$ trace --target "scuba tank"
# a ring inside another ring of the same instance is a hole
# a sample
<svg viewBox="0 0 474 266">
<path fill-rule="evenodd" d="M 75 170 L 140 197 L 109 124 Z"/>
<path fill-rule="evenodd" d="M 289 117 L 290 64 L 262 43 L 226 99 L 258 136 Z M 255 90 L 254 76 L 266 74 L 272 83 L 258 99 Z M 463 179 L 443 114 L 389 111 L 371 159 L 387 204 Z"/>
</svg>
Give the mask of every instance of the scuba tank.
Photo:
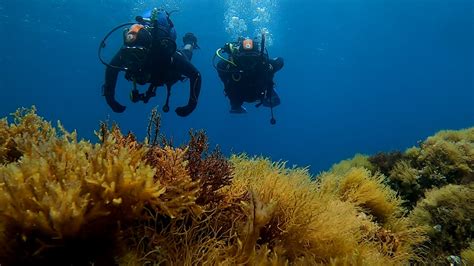
<svg viewBox="0 0 474 266">
<path fill-rule="evenodd" d="M 134 72 L 144 67 L 146 59 L 150 57 L 154 58 L 158 57 L 162 58 L 171 57 L 175 52 L 177 48 L 176 42 L 176 32 L 173 23 L 169 17 L 169 13 L 163 10 L 156 8 L 152 10 L 149 18 L 145 18 L 137 15 L 135 23 L 124 23 L 112 29 L 103 39 L 100 44 L 98 51 L 99 60 L 108 67 L 114 68 L 123 71 Z M 121 50 L 122 60 L 126 64 L 123 66 L 115 66 L 108 63 L 102 58 L 102 51 L 106 46 L 107 39 L 116 31 L 124 27 L 129 27 L 124 30 L 123 35 L 123 44 Z"/>
<path fill-rule="evenodd" d="M 138 94 L 137 84 L 143 85 L 151 81 L 151 75 L 147 69 L 149 63 L 157 60 L 169 58 L 175 53 L 177 48 L 176 41 L 176 32 L 169 13 L 162 9 L 154 8 L 151 12 L 149 17 L 136 16 L 134 23 L 124 23 L 112 29 L 103 39 L 100 44 L 98 51 L 99 61 L 108 67 L 127 72 L 124 77 L 128 80 L 133 82 L 133 86 L 131 96 L 132 101 L 138 97 L 134 97 Z M 129 27 L 124 29 L 123 34 L 123 44 L 119 53 L 122 65 L 118 66 L 112 65 L 106 62 L 102 56 L 102 51 L 106 46 L 107 39 L 116 31 L 125 27 Z"/>
<path fill-rule="evenodd" d="M 173 23 L 170 18 L 170 14 L 164 10 L 155 8 L 151 13 L 148 24 L 150 24 L 149 28 L 153 36 L 152 45 L 151 57 L 154 59 L 165 58 L 169 58 L 175 53 L 177 49 L 176 38 L 177 38 L 175 29 Z M 146 20 L 141 17 L 137 17 L 136 20 Z"/>
<path fill-rule="evenodd" d="M 234 62 L 238 65 L 241 70 L 246 71 L 250 71 L 254 70 L 264 61 L 264 57 L 263 57 L 258 49 L 258 45 L 250 38 L 244 38 L 240 43 L 239 49 L 233 54 Z"/>
<path fill-rule="evenodd" d="M 242 38 L 241 36 L 237 42 L 226 43 L 222 48 L 218 48 L 213 58 L 213 65 L 215 69 L 222 72 L 241 73 L 251 71 L 253 70 L 261 64 L 265 64 L 268 60 L 268 55 L 266 51 L 265 44 L 265 36 L 266 35 L 262 34 L 262 40 L 260 45 L 256 44 L 252 39 L 248 38 Z M 229 63 L 227 69 L 222 69 L 218 67 L 215 61 L 216 57 L 223 61 Z M 228 55 L 227 58 L 223 55 L 225 53 Z"/>
<path fill-rule="evenodd" d="M 123 62 L 126 73 L 125 77 L 126 79 L 142 85 L 148 82 L 151 76 L 150 74 L 145 71 L 147 61 L 152 45 L 152 35 L 147 27 L 142 24 L 133 24 L 129 29 L 125 29 L 123 33 L 123 45 L 120 52 L 121 61 Z"/>
</svg>

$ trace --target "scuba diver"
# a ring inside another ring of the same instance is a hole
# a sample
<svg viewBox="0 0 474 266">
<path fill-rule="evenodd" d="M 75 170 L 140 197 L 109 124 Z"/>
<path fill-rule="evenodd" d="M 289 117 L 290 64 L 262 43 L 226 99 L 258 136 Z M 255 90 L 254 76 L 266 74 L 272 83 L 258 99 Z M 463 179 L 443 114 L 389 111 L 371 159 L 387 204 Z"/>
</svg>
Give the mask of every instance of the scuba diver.
<svg viewBox="0 0 474 266">
<path fill-rule="evenodd" d="M 227 43 L 223 47 L 218 49 L 215 56 L 220 59 L 218 63 L 214 65 L 220 78 L 224 84 L 224 90 L 226 95 L 229 99 L 231 108 L 229 113 L 238 114 L 247 113 L 246 109 L 241 105 L 245 102 L 251 103 L 260 102 L 255 106 L 259 107 L 262 105 L 271 109 L 271 125 L 276 123 L 273 114 L 273 108 L 280 104 L 280 99 L 275 90 L 273 80 L 274 74 L 282 68 L 284 64 L 283 59 L 279 57 L 274 59 L 270 59 L 265 48 L 265 35 L 262 35 L 262 39 L 259 46 L 253 39 L 240 37 L 237 42 Z M 228 54 L 225 58 L 223 53 Z"/>
<path fill-rule="evenodd" d="M 181 51 L 177 50 L 175 29 L 169 13 L 162 9 L 154 8 L 149 17 L 136 16 L 136 23 L 128 23 L 117 26 L 105 36 L 99 48 L 99 59 L 106 66 L 105 77 L 105 82 L 102 88 L 107 103 L 114 112 L 121 113 L 127 108 L 115 100 L 115 88 L 119 71 L 124 71 L 126 79 L 132 82 L 133 86 L 130 95 L 131 101 L 135 103 L 141 101 L 147 103 L 152 97 L 156 96 L 156 88 L 163 86 L 167 87 L 167 96 L 163 111 L 169 112 L 169 99 L 172 85 L 179 81 L 189 79 L 190 85 L 189 99 L 187 105 L 176 108 L 175 112 L 182 117 L 188 116 L 196 108 L 201 87 L 201 74 L 190 61 L 193 54 L 193 50 L 199 48 L 196 36 L 191 33 L 186 33 L 183 38 L 184 47 Z M 101 51 L 106 46 L 105 42 L 112 33 L 126 26 L 130 27 L 124 31 L 123 40 L 124 44 L 108 64 L 102 58 Z M 148 90 L 142 94 L 137 88 L 137 84 L 143 85 L 149 84 Z"/>
</svg>

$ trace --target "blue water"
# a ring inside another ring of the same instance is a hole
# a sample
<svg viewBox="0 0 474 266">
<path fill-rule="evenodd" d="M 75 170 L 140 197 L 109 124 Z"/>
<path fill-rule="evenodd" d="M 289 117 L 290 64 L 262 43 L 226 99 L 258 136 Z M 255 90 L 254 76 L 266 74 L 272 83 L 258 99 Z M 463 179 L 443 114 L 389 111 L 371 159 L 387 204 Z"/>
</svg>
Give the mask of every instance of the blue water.
<svg viewBox="0 0 474 266">
<path fill-rule="evenodd" d="M 282 56 L 287 64 L 276 76 L 277 89 L 283 104 L 275 109 L 277 124 L 271 127 L 269 110 L 248 105 L 249 114 L 239 116 L 228 114 L 229 105 L 211 61 L 214 51 L 230 40 L 232 34 L 226 31 L 225 13 L 239 1 L 222 0 L 165 1 L 101 0 L 0 0 L 0 117 L 5 116 L 19 107 L 36 105 L 40 115 L 51 121 L 61 120 L 67 129 L 76 129 L 80 136 L 95 141 L 94 132 L 100 120 L 116 120 L 124 131 L 132 131 L 141 138 L 145 136 L 147 118 L 152 108 L 163 104 L 165 95 L 163 91 L 148 104 L 132 104 L 128 98 L 130 85 L 121 77 L 117 89 L 117 99 L 128 107 L 124 114 L 115 114 L 110 110 L 101 94 L 105 67 L 97 60 L 97 47 L 102 37 L 114 26 L 129 21 L 154 6 L 163 4 L 181 10 L 172 16 L 180 39 L 185 32 L 192 31 L 198 36 L 201 49 L 195 53 L 193 61 L 203 76 L 202 92 L 197 110 L 187 118 L 180 118 L 173 112 L 163 115 L 162 132 L 178 143 L 185 142 L 189 128 L 205 129 L 213 144 L 218 144 L 226 154 L 245 152 L 251 155 L 264 155 L 276 160 L 282 159 L 301 166 L 309 166 L 313 174 L 326 169 L 332 164 L 359 152 L 369 154 L 397 149 L 405 149 L 441 129 L 457 129 L 474 126 L 474 17 L 472 0 L 398 0 L 376 1 L 356 0 L 240 1 L 246 7 L 261 3 L 270 17 L 264 24 L 271 32 L 273 43 L 269 50 L 270 56 Z M 171 101 L 172 108 L 186 104 L 189 83 L 175 85 Z M 253 34 L 251 11 L 242 10 L 241 18 L 248 22 L 248 36 Z M 109 55 L 121 43 L 109 43 Z"/>
</svg>

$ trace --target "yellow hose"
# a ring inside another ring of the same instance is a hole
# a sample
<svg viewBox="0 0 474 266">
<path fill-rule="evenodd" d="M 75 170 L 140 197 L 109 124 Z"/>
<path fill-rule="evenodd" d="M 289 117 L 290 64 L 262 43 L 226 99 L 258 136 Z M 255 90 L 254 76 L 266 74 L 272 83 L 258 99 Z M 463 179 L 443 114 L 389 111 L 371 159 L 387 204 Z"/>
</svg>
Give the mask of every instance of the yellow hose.
<svg viewBox="0 0 474 266">
<path fill-rule="evenodd" d="M 223 57 L 220 53 L 220 51 L 223 49 L 219 48 L 220 49 L 216 50 L 216 56 L 222 60 L 236 67 L 238 66 L 234 63 L 234 62 Z"/>
</svg>

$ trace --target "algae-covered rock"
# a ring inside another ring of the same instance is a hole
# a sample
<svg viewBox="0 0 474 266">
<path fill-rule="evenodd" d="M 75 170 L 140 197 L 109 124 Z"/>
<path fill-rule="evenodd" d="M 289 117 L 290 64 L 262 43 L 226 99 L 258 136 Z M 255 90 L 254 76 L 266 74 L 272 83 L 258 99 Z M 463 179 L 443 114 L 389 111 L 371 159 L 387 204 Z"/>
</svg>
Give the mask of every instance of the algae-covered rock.
<svg viewBox="0 0 474 266">
<path fill-rule="evenodd" d="M 414 249 L 417 255 L 423 257 L 428 264 L 457 264 L 469 262 L 472 254 L 472 249 L 469 245 L 473 238 L 474 222 L 474 127 L 457 131 L 451 130 L 441 131 L 422 142 L 416 147 L 412 147 L 403 152 L 379 153 L 368 158 L 369 166 L 363 167 L 372 171 L 365 173 L 366 177 L 380 173 L 387 177 L 376 183 L 372 183 L 372 189 L 368 189 L 370 182 L 364 181 L 358 188 L 362 191 L 373 191 L 360 194 L 357 198 L 372 198 L 381 206 L 387 206 L 381 210 L 391 210 L 381 199 L 387 198 L 375 196 L 383 185 L 389 185 L 402 200 L 399 210 L 404 211 L 406 218 L 404 224 L 415 224 L 427 231 L 428 240 Z M 346 160 L 334 166 L 327 174 L 332 176 L 333 187 L 339 187 L 341 181 L 335 181 L 358 171 L 356 167 L 364 157 L 357 156 L 351 160 Z M 367 215 L 374 215 L 373 209 L 361 204 Z M 380 213 L 374 217 L 380 220 Z M 397 219 L 398 223 L 404 219 Z"/>
<path fill-rule="evenodd" d="M 467 226 L 472 216 L 472 186 L 468 186 L 472 176 L 470 130 L 461 134 L 443 133 L 418 148 L 414 148 L 400 156 L 394 155 L 388 164 L 384 164 L 386 176 L 379 165 L 362 155 L 333 167 L 332 171 L 315 178 L 304 168 L 289 168 L 282 162 L 273 162 L 265 158 L 234 155 L 228 160 L 219 151 L 209 152 L 207 138 L 203 132 L 192 133 L 190 142 L 176 149 L 164 138 L 158 137 L 159 117 L 155 111 L 151 116 L 147 139 L 140 143 L 133 134 L 123 135 L 118 127 L 102 125 L 97 133 L 99 141 L 96 145 L 81 139 L 59 126 L 54 127 L 36 114 L 35 109 L 21 109 L 14 116 L 14 123 L 0 119 L 0 263 L 7 265 L 89 265 L 141 265 L 145 264 L 196 265 L 403 265 L 437 259 L 436 252 L 445 256 L 457 256 L 468 262 L 470 257 L 469 244 L 472 231 Z M 433 172 L 447 174 L 447 181 L 460 184 L 427 193 L 427 199 L 419 204 L 408 218 L 402 200 L 416 201 L 428 187 L 422 180 L 431 180 Z M 435 245 L 429 253 L 422 253 L 427 233 Z"/>
<path fill-rule="evenodd" d="M 448 185 L 439 189 L 432 190 L 426 193 L 426 197 L 419 202 L 411 213 L 410 218 L 419 225 L 426 225 L 429 229 L 429 241 L 426 245 L 428 249 L 428 257 L 431 262 L 447 262 L 446 260 L 450 255 L 459 256 L 462 250 L 468 248 L 474 236 L 474 184 L 468 185 Z M 465 257 L 469 254 L 465 252 Z"/>
<path fill-rule="evenodd" d="M 398 161 L 390 171 L 389 177 L 392 182 L 392 186 L 401 193 L 402 198 L 408 201 L 406 206 L 410 207 L 414 206 L 419 199 L 423 198 L 425 191 L 434 188 L 438 188 L 450 184 L 468 184 L 474 182 L 474 128 L 455 131 L 442 131 L 422 142 L 419 147 L 414 147 L 407 150 L 404 155 L 404 159 Z"/>
<path fill-rule="evenodd" d="M 78 140 L 75 133 L 70 133 L 61 127 L 55 128 L 38 116 L 34 109 L 26 110 L 22 109 L 14 115 L 14 124 L 2 123 L 3 143 L 5 148 L 4 164 L 0 166 L 0 215 L 1 219 L 0 252 L 0 263 L 7 265 L 83 265 L 92 262 L 104 265 L 110 265 L 124 248 L 122 242 L 128 237 L 122 233 L 129 227 L 146 222 L 158 216 L 168 218 L 183 217 L 185 213 L 200 214 L 204 207 L 195 203 L 201 192 L 200 182 L 191 177 L 187 158 L 190 149 L 172 148 L 168 146 L 150 146 L 137 142 L 133 135 L 123 136 L 117 126 L 109 129 L 102 126 L 98 134 L 99 144 L 93 144 L 88 141 Z M 219 167 L 226 165 L 216 163 L 221 159 L 214 157 L 203 163 L 211 161 L 214 173 L 221 171 Z M 205 192 L 214 193 L 213 187 Z M 10 157 L 13 150 L 16 157 Z M 210 168 L 203 164 L 202 169 Z"/>
<path fill-rule="evenodd" d="M 404 158 L 404 156 L 402 152 L 398 151 L 394 151 L 390 152 L 380 152 L 374 155 L 369 157 L 368 160 L 372 165 L 375 170 L 385 175 L 385 176 L 389 176 L 390 172 L 398 162 Z"/>
</svg>

